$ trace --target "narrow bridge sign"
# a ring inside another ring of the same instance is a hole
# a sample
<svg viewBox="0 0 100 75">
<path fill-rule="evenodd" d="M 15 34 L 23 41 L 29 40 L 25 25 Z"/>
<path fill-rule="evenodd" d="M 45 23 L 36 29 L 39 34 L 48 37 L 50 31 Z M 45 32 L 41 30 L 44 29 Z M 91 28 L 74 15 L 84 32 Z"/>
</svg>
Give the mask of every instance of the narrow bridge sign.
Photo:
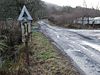
<svg viewBox="0 0 100 75">
<path fill-rule="evenodd" d="M 32 20 L 33 20 L 28 11 L 26 7 L 24 6 L 26 5 L 24 5 L 22 10 L 18 18 L 19 23 L 20 22 L 22 34 L 22 41 L 25 45 L 26 61 L 28 67 L 30 64 L 29 56 L 28 43 L 30 39 L 30 37 L 32 34 Z M 30 74 L 29 73 L 29 75 L 30 75 Z"/>
<path fill-rule="evenodd" d="M 27 9 L 25 5 L 24 5 L 20 14 L 18 18 L 18 20 L 21 24 L 22 36 L 22 42 L 25 42 L 26 38 L 25 39 L 26 35 L 28 38 L 31 34 L 32 30 L 32 20 L 33 20 Z"/>
<path fill-rule="evenodd" d="M 25 5 L 24 5 L 22 10 L 18 18 L 18 21 L 21 21 L 25 19 L 23 18 L 27 18 L 27 20 L 32 21 L 33 20 L 27 9 Z"/>
</svg>

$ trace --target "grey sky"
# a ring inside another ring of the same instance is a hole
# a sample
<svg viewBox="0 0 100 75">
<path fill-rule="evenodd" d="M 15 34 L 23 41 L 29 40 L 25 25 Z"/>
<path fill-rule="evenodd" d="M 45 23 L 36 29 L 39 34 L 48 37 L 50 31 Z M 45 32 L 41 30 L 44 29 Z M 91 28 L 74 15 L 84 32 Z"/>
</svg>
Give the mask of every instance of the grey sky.
<svg viewBox="0 0 100 75">
<path fill-rule="evenodd" d="M 82 6 L 82 8 L 84 4 L 84 0 L 41 0 L 43 1 L 55 4 L 62 6 L 66 6 L 65 5 L 74 7 L 78 6 Z M 85 0 L 87 5 L 87 7 L 91 8 L 92 7 L 97 8 L 97 5 L 100 9 L 100 0 Z"/>
</svg>

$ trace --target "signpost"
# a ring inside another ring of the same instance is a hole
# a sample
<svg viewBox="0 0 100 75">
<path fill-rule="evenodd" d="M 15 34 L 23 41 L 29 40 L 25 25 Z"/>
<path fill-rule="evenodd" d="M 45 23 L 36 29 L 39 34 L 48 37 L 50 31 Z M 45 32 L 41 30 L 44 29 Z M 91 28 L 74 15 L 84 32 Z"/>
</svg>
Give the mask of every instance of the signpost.
<svg viewBox="0 0 100 75">
<path fill-rule="evenodd" d="M 33 20 L 28 11 L 26 7 L 24 6 L 26 5 L 24 5 L 22 10 L 18 18 L 18 22 L 19 21 L 21 25 L 22 37 L 22 42 L 25 43 L 25 47 L 26 47 L 25 51 L 26 55 L 26 60 L 27 66 L 30 66 L 29 60 L 29 56 L 28 43 L 30 39 L 30 37 L 32 34 L 32 20 Z"/>
<path fill-rule="evenodd" d="M 30 34 L 31 36 L 32 28 L 32 20 L 33 20 L 28 11 L 26 7 L 24 6 L 26 5 L 24 5 L 22 10 L 18 18 L 18 20 L 21 24 L 22 34 L 22 42 L 25 42 L 25 38 L 26 40 L 25 36 L 28 36 Z"/>
</svg>

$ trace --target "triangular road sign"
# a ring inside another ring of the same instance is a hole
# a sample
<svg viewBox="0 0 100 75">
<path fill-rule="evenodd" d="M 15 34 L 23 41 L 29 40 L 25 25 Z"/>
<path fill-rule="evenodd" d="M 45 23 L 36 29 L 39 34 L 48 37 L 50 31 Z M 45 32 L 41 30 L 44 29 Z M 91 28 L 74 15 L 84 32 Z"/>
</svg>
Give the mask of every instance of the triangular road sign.
<svg viewBox="0 0 100 75">
<path fill-rule="evenodd" d="M 30 21 L 33 20 L 27 9 L 25 5 L 24 5 L 22 10 L 18 18 L 18 21 L 22 21 L 25 17 L 26 18 Z"/>
</svg>

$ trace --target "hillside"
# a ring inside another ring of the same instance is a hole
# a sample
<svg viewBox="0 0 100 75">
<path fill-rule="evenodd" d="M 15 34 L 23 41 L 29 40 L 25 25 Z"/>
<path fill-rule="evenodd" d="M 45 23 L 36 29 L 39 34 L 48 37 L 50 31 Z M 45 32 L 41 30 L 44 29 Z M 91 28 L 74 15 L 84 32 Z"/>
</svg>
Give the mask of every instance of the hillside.
<svg viewBox="0 0 100 75">
<path fill-rule="evenodd" d="M 49 12 L 49 18 L 48 16 L 49 20 L 58 25 L 71 24 L 74 22 L 72 21 L 78 18 L 83 17 L 84 18 L 85 17 L 89 18 L 90 17 L 94 18 L 95 17 L 99 17 L 100 15 L 100 10 L 99 10 L 92 8 L 86 8 L 78 6 L 74 8 L 70 6 L 62 6 L 62 7 L 57 5 L 46 3 L 47 7 L 47 11 Z"/>
<path fill-rule="evenodd" d="M 46 4 L 48 9 L 55 8 L 59 10 L 63 8 L 62 7 L 55 4 L 50 3 L 46 2 L 44 3 Z"/>
<path fill-rule="evenodd" d="M 78 13 L 78 14 L 83 14 L 84 13 L 85 14 L 85 13 L 88 13 L 89 15 L 94 17 L 94 16 L 100 16 L 100 11 L 96 9 L 93 8 L 85 8 L 80 6 L 77 6 L 74 8 L 70 6 L 59 6 L 55 4 L 52 4 L 52 3 L 47 3 L 47 2 L 44 3 L 46 4 L 47 7 L 47 9 L 51 9 L 51 10 L 47 10 L 50 11 L 53 10 L 53 11 L 57 11 L 57 12 L 55 12 L 55 14 L 59 12 L 60 13 L 60 12 L 64 12 L 62 13 L 63 14 L 63 13 L 68 13 L 68 14 L 71 14 L 71 13 Z M 84 13 L 84 12 L 86 12 Z M 55 9 L 55 10 L 54 10 Z"/>
</svg>

